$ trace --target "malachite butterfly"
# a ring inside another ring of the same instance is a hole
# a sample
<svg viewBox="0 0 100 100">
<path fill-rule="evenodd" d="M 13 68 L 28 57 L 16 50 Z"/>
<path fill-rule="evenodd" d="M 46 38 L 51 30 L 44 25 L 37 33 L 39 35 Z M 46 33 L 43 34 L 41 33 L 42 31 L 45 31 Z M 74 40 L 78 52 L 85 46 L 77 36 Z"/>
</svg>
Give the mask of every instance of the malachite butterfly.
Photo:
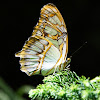
<svg viewBox="0 0 100 100">
<path fill-rule="evenodd" d="M 50 3 L 48 4 L 43 6 L 43 8 L 41 9 L 39 21 L 35 27 L 33 31 L 32 36 L 28 38 L 28 39 L 25 43 L 22 49 L 22 50 L 15 54 L 16 57 L 20 57 L 21 72 L 22 71 L 26 73 L 26 74 L 30 76 L 33 75 L 40 74 L 44 76 L 51 74 L 55 72 L 61 71 L 61 70 L 65 69 L 66 66 L 70 63 L 71 59 L 67 57 L 68 50 L 68 36 L 66 26 L 62 16 L 59 11 L 54 4 Z M 65 59 L 67 58 L 67 60 Z"/>
</svg>

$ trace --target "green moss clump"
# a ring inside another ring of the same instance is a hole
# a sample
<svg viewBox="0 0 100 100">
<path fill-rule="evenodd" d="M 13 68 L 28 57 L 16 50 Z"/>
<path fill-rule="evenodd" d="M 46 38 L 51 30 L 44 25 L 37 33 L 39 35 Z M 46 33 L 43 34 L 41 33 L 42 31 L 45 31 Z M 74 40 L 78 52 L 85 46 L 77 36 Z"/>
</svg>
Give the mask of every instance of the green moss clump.
<svg viewBox="0 0 100 100">
<path fill-rule="evenodd" d="M 57 73 L 48 76 L 43 79 L 44 84 L 42 84 L 38 85 L 36 89 L 31 89 L 29 92 L 29 97 L 33 100 L 39 97 L 40 99 L 41 100 L 100 100 L 100 76 L 95 78 L 91 80 L 85 78 L 87 77 L 84 76 L 80 77 L 74 72 L 69 71 L 71 70 L 67 70 Z"/>
</svg>

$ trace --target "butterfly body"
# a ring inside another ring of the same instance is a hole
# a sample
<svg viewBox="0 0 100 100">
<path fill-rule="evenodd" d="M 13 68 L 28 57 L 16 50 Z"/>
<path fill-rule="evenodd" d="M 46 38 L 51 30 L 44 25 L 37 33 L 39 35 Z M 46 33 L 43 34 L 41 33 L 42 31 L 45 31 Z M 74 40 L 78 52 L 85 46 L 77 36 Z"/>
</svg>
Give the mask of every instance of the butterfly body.
<svg viewBox="0 0 100 100">
<path fill-rule="evenodd" d="M 59 11 L 56 7 L 56 6 L 50 3 L 46 5 L 41 9 L 41 14 L 39 20 L 39 21 L 35 27 L 31 37 L 26 41 L 22 49 L 22 50 L 17 53 L 16 54 L 17 57 L 20 57 L 21 70 L 29 75 L 29 76 L 37 74 L 42 74 L 44 76 L 48 75 L 56 71 L 60 71 L 64 69 L 65 68 L 65 64 L 67 63 L 66 59 L 68 51 L 68 36 L 66 26 L 62 17 Z"/>
</svg>

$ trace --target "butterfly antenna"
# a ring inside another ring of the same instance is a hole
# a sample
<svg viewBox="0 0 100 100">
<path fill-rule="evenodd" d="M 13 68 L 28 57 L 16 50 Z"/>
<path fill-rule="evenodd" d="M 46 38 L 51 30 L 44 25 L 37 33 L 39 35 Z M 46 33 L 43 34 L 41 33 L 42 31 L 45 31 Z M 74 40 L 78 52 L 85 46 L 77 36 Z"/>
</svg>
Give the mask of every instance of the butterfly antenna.
<svg viewBox="0 0 100 100">
<path fill-rule="evenodd" d="M 79 47 L 76 51 L 71 54 L 70 58 L 72 58 L 73 55 L 78 51 L 85 45 L 87 44 L 87 40 L 84 44 Z"/>
</svg>

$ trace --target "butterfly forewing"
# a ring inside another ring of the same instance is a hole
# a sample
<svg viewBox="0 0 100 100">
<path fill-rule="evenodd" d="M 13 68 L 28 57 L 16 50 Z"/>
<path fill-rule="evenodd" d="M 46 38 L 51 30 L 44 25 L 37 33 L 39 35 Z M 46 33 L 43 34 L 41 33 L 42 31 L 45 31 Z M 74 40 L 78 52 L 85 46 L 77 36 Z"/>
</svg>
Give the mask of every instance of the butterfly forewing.
<svg viewBox="0 0 100 100">
<path fill-rule="evenodd" d="M 22 49 L 22 50 L 17 53 L 16 54 L 17 57 L 20 57 L 21 70 L 26 73 L 30 76 L 31 75 L 38 74 L 42 74 L 44 76 L 53 73 L 56 69 L 56 71 L 63 70 L 64 68 L 62 65 L 62 63 L 64 63 L 66 59 L 68 51 L 68 39 L 66 26 L 61 14 L 60 13 L 56 6 L 50 3 L 46 5 L 41 9 L 41 11 L 39 21 L 35 27 L 34 28 L 32 35 L 25 43 Z"/>
<path fill-rule="evenodd" d="M 33 35 L 36 35 L 34 34 L 44 36 L 46 39 L 48 37 L 52 39 L 56 40 L 55 43 L 57 41 L 58 37 L 59 37 L 64 34 L 62 33 L 65 32 L 67 33 L 67 31 L 65 23 L 62 17 L 62 16 L 59 11 L 56 7 L 56 6 L 50 3 L 46 5 L 41 9 L 41 11 L 39 21 L 36 26 L 34 32 L 33 30 Z"/>
</svg>

